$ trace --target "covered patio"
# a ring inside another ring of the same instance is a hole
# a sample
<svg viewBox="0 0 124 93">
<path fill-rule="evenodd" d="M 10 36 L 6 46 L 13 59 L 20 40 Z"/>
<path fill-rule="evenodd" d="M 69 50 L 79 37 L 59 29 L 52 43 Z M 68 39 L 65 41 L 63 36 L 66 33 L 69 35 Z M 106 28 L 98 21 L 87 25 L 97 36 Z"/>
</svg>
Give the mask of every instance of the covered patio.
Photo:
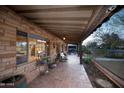
<svg viewBox="0 0 124 93">
<path fill-rule="evenodd" d="M 0 79 L 3 80 L 9 77 L 16 75 L 20 75 L 20 74 L 25 76 L 28 87 L 51 88 L 72 88 L 70 87 L 77 88 L 92 88 L 92 85 L 82 64 L 83 63 L 82 58 L 83 53 L 82 50 L 82 41 L 95 31 L 95 29 L 108 19 L 112 14 L 119 10 L 123 6 L 117 6 L 107 5 L 108 6 L 101 5 L 99 6 L 93 5 L 94 6 L 82 5 L 32 5 L 28 6 L 24 5 L 20 6 L 10 5 L 12 6 L 0 6 Z M 47 64 L 40 66 L 37 64 L 38 62 L 43 64 L 48 62 L 45 61 L 49 61 L 51 65 L 52 64 L 57 64 L 57 68 L 51 69 L 46 75 L 41 75 L 41 72 L 48 68 Z M 77 44 L 77 54 L 73 55 L 67 55 L 68 50 L 68 44 Z M 67 62 L 61 62 L 58 60 L 58 56 L 61 52 L 65 53 L 67 56 Z"/>
</svg>

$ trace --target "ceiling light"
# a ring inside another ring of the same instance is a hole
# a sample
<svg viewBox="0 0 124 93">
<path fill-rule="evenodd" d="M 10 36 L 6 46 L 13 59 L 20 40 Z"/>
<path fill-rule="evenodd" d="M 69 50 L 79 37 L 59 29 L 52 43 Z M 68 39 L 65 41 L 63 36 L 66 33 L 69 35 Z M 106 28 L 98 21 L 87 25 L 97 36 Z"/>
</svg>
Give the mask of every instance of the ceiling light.
<svg viewBox="0 0 124 93">
<path fill-rule="evenodd" d="M 63 37 L 63 41 L 64 40 L 67 38 Z"/>
</svg>

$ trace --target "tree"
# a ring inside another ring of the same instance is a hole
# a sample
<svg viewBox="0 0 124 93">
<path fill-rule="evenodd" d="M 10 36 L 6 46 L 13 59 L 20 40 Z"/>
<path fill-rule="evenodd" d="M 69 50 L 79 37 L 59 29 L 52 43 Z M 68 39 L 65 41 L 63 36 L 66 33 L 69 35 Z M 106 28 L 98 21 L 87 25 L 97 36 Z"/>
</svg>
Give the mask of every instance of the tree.
<svg viewBox="0 0 124 93">
<path fill-rule="evenodd" d="M 104 48 L 111 49 L 116 49 L 119 44 L 120 39 L 118 35 L 114 33 L 110 34 L 106 33 L 108 34 L 104 34 L 101 38 L 103 42 L 102 45 Z"/>
<path fill-rule="evenodd" d="M 91 54 L 90 50 L 85 46 L 82 46 L 82 52 L 87 54 Z"/>
<path fill-rule="evenodd" d="M 124 9 L 121 10 L 113 15 L 107 22 L 103 23 L 101 27 L 97 28 L 96 32 L 94 32 L 94 38 L 96 38 L 97 44 L 100 45 L 101 45 L 107 48 L 112 48 L 112 49 L 117 47 L 117 45 L 121 44 L 124 38 L 123 37 L 124 37 Z M 123 38 L 122 40 L 121 38 L 122 38 Z"/>
<path fill-rule="evenodd" d="M 89 42 L 87 45 L 88 48 L 97 48 L 97 42 Z"/>
</svg>

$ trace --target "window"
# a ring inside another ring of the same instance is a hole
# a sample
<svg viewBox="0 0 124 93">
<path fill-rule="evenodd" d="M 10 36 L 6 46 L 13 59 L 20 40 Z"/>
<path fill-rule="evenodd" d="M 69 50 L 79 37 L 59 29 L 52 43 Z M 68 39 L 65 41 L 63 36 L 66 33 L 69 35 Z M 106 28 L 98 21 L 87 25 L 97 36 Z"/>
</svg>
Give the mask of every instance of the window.
<svg viewBox="0 0 124 93">
<path fill-rule="evenodd" d="M 46 51 L 46 41 L 42 40 L 41 39 L 39 36 L 35 35 L 29 35 L 29 61 L 32 62 L 36 60 L 37 58 L 38 60 L 38 58 L 41 53 L 45 53 Z"/>
<path fill-rule="evenodd" d="M 27 37 L 27 33 L 21 32 L 22 31 L 17 31 L 16 44 L 16 63 L 17 65 L 28 61 L 28 56 L 27 58 L 28 54 L 28 48 Z"/>
</svg>

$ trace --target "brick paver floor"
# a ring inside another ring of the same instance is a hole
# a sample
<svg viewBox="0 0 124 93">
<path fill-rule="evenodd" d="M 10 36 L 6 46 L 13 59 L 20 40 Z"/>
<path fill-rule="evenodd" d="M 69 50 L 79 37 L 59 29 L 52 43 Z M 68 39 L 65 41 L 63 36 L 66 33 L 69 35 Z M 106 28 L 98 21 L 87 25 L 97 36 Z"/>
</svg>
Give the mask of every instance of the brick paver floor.
<svg viewBox="0 0 124 93">
<path fill-rule="evenodd" d="M 38 76 L 38 77 L 29 84 L 29 87 L 36 88 L 91 88 L 92 86 L 89 79 L 83 66 L 84 65 L 80 65 L 79 62 L 79 57 L 78 57 L 75 55 L 68 55 L 68 61 L 66 62 L 62 62 L 57 65 L 57 67 L 51 70 L 50 70 L 48 74 Z"/>
</svg>

